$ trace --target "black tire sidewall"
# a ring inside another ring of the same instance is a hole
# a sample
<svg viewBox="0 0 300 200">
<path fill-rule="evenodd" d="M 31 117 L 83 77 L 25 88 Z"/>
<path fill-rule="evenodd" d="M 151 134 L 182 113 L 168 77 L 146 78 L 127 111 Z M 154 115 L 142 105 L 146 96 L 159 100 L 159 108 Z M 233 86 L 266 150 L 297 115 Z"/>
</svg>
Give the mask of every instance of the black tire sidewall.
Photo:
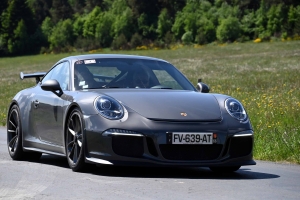
<svg viewBox="0 0 300 200">
<path fill-rule="evenodd" d="M 75 108 L 71 113 L 67 121 L 67 125 L 65 131 L 66 131 L 65 146 L 66 154 L 68 162 L 69 165 L 72 170 L 76 172 L 81 171 L 83 170 L 85 163 L 85 158 L 84 154 L 85 142 L 84 129 L 84 125 L 83 116 L 81 110 L 77 108 Z M 77 161 L 75 164 L 69 159 L 68 154 L 68 133 L 67 133 L 70 120 L 75 113 L 76 113 L 80 116 L 82 135 L 82 144 L 79 156 Z"/>
<path fill-rule="evenodd" d="M 22 143 L 22 125 L 20 115 L 20 111 L 18 106 L 17 105 L 13 105 L 10 110 L 9 113 L 7 120 L 7 145 L 8 151 L 10 155 L 13 160 L 21 160 L 23 158 L 24 154 L 22 147 L 23 146 Z M 9 149 L 9 139 L 8 134 L 9 124 L 9 119 L 11 115 L 14 110 L 16 110 L 18 117 L 18 129 L 19 127 L 18 134 L 18 142 L 16 148 L 17 149 L 13 152 L 12 153 Z"/>
</svg>

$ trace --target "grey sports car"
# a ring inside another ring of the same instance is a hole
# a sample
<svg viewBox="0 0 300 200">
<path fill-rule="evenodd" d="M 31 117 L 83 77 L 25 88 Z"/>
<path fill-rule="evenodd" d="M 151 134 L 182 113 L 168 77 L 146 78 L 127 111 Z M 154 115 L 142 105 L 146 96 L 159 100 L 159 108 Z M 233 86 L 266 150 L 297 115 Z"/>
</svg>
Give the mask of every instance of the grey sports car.
<svg viewBox="0 0 300 200">
<path fill-rule="evenodd" d="M 210 94 L 208 86 L 200 81 L 195 88 L 184 75 L 167 61 L 150 57 L 126 55 L 93 54 L 66 57 L 60 60 L 46 73 L 20 74 L 21 79 L 28 78 L 35 78 L 37 84 L 33 87 L 20 91 L 13 99 L 9 107 L 7 122 L 7 141 L 9 154 L 13 160 L 39 159 L 43 153 L 63 156 L 67 158 L 70 168 L 74 171 L 83 170 L 86 163 L 109 165 L 209 167 L 211 170 L 219 172 L 234 172 L 244 165 L 256 165 L 252 157 L 253 141 L 253 130 L 246 112 L 241 103 L 232 97 L 220 94 Z"/>
</svg>

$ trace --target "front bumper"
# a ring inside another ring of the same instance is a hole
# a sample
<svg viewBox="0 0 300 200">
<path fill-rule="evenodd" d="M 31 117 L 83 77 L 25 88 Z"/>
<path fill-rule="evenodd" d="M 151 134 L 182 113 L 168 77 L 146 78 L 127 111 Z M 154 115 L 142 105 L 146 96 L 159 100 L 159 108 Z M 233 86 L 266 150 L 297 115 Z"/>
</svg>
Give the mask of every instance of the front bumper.
<svg viewBox="0 0 300 200">
<path fill-rule="evenodd" d="M 197 167 L 220 166 L 231 166 L 254 165 L 256 164 L 252 157 L 253 141 L 253 130 L 248 130 L 231 134 L 222 132 L 218 132 L 218 139 L 216 143 L 211 145 L 181 145 L 167 144 L 167 132 L 137 133 L 139 134 L 113 132 L 109 134 L 103 132 L 99 132 L 91 130 L 86 130 L 86 147 L 85 151 L 86 157 L 86 162 L 97 164 L 116 165 L 139 166 L 193 166 Z"/>
</svg>

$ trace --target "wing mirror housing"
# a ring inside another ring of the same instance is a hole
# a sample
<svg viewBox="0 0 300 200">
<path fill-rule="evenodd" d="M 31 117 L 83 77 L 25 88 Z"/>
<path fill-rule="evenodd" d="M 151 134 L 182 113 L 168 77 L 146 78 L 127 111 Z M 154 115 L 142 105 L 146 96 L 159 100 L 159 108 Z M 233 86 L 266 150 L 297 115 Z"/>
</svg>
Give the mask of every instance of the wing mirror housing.
<svg viewBox="0 0 300 200">
<path fill-rule="evenodd" d="M 63 92 L 58 81 L 54 79 L 50 79 L 52 80 L 48 80 L 44 82 L 41 84 L 41 88 L 46 91 L 50 91 L 54 93 L 55 94 L 60 97 L 63 93 Z"/>
<path fill-rule="evenodd" d="M 205 93 L 209 93 L 210 89 L 208 85 L 202 82 L 202 79 L 198 79 L 198 82 L 196 88 L 198 91 L 198 92 Z"/>
</svg>

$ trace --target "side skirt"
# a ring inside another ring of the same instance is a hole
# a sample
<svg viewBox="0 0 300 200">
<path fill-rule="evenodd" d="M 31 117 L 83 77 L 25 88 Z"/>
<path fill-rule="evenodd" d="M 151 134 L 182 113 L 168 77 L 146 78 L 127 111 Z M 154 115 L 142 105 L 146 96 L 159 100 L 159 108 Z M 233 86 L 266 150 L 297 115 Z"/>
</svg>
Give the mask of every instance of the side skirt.
<svg viewBox="0 0 300 200">
<path fill-rule="evenodd" d="M 54 155 L 65 157 L 66 157 L 66 155 L 61 153 L 53 152 L 37 148 L 29 147 L 23 147 L 24 151 L 31 151 L 44 153 Z"/>
</svg>

